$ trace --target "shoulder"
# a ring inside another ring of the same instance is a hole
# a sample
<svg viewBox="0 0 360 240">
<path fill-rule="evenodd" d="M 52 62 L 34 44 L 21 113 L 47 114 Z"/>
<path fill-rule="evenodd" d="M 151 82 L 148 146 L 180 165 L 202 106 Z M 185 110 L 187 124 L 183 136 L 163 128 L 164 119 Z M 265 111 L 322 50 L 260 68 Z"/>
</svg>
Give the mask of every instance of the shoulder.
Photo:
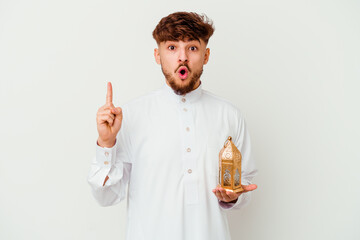
<svg viewBox="0 0 360 240">
<path fill-rule="evenodd" d="M 135 98 L 127 102 L 122 105 L 123 110 L 128 111 L 128 109 L 136 109 L 146 107 L 146 105 L 152 104 L 155 101 L 161 96 L 161 89 L 157 89 L 145 94 Z"/>
<path fill-rule="evenodd" d="M 227 99 L 223 97 L 217 95 L 213 93 L 206 90 L 203 90 L 203 95 L 204 101 L 210 105 L 214 108 L 216 108 L 220 109 L 224 112 L 226 113 L 235 115 L 238 118 L 243 118 L 243 115 L 239 108 Z"/>
</svg>

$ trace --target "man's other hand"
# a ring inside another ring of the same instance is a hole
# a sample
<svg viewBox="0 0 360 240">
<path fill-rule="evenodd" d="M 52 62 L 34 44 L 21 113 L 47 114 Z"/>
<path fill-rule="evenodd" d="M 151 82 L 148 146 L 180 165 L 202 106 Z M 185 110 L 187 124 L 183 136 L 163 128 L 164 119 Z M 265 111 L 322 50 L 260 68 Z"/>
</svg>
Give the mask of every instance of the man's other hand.
<svg viewBox="0 0 360 240">
<path fill-rule="evenodd" d="M 257 185 L 253 184 L 249 184 L 251 185 L 242 185 L 243 191 L 239 193 L 231 192 L 233 191 L 228 191 L 223 188 L 219 185 L 214 189 L 212 191 L 218 199 L 219 200 L 223 202 L 231 202 L 236 201 L 241 194 L 247 192 L 255 190 L 257 187 Z"/>
</svg>

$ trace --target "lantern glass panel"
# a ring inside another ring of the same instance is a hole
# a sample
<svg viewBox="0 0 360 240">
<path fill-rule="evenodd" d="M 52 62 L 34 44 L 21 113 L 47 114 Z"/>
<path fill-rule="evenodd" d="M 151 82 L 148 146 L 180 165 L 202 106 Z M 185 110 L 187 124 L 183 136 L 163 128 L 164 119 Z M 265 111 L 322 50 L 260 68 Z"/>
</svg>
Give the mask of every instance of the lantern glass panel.
<svg viewBox="0 0 360 240">
<path fill-rule="evenodd" d="M 239 186 L 240 184 L 240 176 L 238 168 L 237 168 L 235 172 L 234 181 L 234 186 Z"/>
<path fill-rule="evenodd" d="M 229 186 L 230 188 L 231 184 L 231 174 L 229 169 L 225 169 L 224 174 L 224 178 L 223 176 L 224 182 L 224 186 Z"/>
</svg>

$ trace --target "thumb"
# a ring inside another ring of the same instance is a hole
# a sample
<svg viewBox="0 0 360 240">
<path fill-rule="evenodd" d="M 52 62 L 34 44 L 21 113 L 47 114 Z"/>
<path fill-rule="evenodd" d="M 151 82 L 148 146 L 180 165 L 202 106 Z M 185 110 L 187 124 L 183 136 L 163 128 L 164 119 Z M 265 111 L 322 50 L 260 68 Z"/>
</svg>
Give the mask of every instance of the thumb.
<svg viewBox="0 0 360 240">
<path fill-rule="evenodd" d="M 120 129 L 122 121 L 123 116 L 122 113 L 122 109 L 119 107 L 117 107 L 113 109 L 113 111 L 115 115 L 114 124 L 113 122 L 113 127 L 116 129 Z"/>
<path fill-rule="evenodd" d="M 122 109 L 120 107 L 116 107 L 115 109 L 114 107 L 114 112 L 116 116 L 115 117 L 115 118 L 120 119 L 122 119 Z"/>
</svg>

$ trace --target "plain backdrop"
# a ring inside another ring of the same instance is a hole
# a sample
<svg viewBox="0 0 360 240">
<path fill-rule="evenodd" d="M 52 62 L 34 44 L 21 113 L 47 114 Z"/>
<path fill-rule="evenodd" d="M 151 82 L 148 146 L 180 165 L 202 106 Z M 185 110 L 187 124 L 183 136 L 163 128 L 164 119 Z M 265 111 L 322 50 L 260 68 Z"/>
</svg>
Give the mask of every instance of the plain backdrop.
<svg viewBox="0 0 360 240">
<path fill-rule="evenodd" d="M 57 240 L 71 240 L 124 239 L 126 227 L 126 200 L 113 207 L 102 208 L 92 198 L 86 178 L 94 154 L 97 135 L 95 116 L 97 109 L 105 103 L 107 80 L 113 83 L 115 105 L 119 106 L 128 101 L 164 85 L 164 78 L 153 58 L 153 50 L 156 46 L 151 33 L 161 18 L 175 11 L 193 11 L 207 14 L 214 22 L 216 30 L 208 45 L 211 49 L 210 62 L 205 66 L 202 80 L 204 88 L 233 102 L 245 115 L 251 136 L 253 152 L 259 172 L 254 181 L 259 187 L 253 194 L 252 202 L 247 208 L 229 213 L 230 228 L 233 239 L 249 240 L 360 239 L 359 143 L 360 133 L 359 93 L 360 87 L 360 2 L 356 0 L 320 0 L 290 1 L 286 0 L 190 1 L 123 1 L 67 0 L 57 1 L 35 0 L 0 0 L 0 239 Z"/>
</svg>

